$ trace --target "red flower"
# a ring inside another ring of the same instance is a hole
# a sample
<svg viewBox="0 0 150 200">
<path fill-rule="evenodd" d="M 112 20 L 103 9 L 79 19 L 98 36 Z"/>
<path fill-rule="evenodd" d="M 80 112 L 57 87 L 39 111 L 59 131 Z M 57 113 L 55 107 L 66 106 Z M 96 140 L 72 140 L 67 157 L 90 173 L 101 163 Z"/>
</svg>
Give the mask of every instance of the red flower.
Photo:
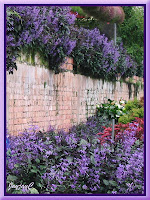
<svg viewBox="0 0 150 200">
<path fill-rule="evenodd" d="M 115 141 L 122 139 L 123 139 L 124 134 L 126 134 L 131 131 L 136 131 L 135 136 L 138 139 L 142 141 L 144 137 L 144 119 L 138 118 L 135 119 L 137 120 L 132 123 L 124 124 L 118 123 L 120 124 L 115 125 Z M 112 131 L 112 128 L 110 127 L 102 127 L 104 128 L 104 132 L 97 133 L 97 135 L 99 135 L 102 137 L 98 138 L 100 140 L 101 144 L 103 144 L 110 139 Z"/>
</svg>

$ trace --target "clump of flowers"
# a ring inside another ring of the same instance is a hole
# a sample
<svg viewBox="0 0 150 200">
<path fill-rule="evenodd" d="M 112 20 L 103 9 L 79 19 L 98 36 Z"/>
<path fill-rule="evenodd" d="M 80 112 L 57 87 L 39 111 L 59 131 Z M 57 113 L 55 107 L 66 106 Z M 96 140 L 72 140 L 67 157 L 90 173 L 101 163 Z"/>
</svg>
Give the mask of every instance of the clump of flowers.
<svg viewBox="0 0 150 200">
<path fill-rule="evenodd" d="M 118 104 L 116 101 L 109 99 L 108 98 L 107 103 L 102 103 L 104 104 L 98 105 L 96 107 L 97 111 L 95 112 L 97 112 L 97 116 L 103 116 L 101 115 L 108 117 L 110 119 L 114 119 L 118 120 L 119 117 L 124 115 L 127 112 L 124 106 L 125 105 L 125 101 L 124 100 L 120 100 Z"/>
<path fill-rule="evenodd" d="M 28 54 L 31 53 L 32 57 L 35 53 L 39 53 L 40 57 L 46 62 L 48 62 L 49 67 L 57 72 L 60 64 L 64 61 L 65 57 L 69 56 L 77 42 L 70 37 L 71 32 L 71 28 L 75 21 L 75 15 L 70 15 L 70 10 L 71 10 L 69 6 L 7 6 L 7 16 L 6 39 L 7 55 L 6 63 L 6 67 L 9 73 L 13 73 L 13 69 L 17 67 L 15 62 L 17 57 L 22 51 Z"/>
<path fill-rule="evenodd" d="M 114 42 L 113 41 L 109 41 L 107 37 L 105 35 L 101 35 L 99 29 L 96 28 L 92 30 L 81 28 L 80 29 L 74 28 L 72 32 L 72 37 L 76 38 L 76 45 L 71 54 L 74 60 L 74 69 L 78 72 L 82 74 L 96 78 L 105 78 L 105 80 L 116 80 L 120 73 L 120 77 L 126 77 L 130 76 L 130 77 L 134 75 L 136 71 L 136 64 L 126 52 L 126 51 L 123 47 L 123 43 L 118 46 L 114 46 Z"/>
<path fill-rule="evenodd" d="M 118 75 L 127 77 L 132 76 L 136 73 L 136 64 L 126 52 L 122 44 L 115 47 L 113 41 L 109 41 L 107 37 L 101 35 L 99 29 L 96 28 L 92 30 L 74 27 L 76 16 L 70 13 L 71 8 L 68 6 L 7 6 L 6 42 L 6 68 L 9 73 L 13 73 L 13 69 L 17 69 L 16 59 L 20 54 L 22 52 L 28 55 L 30 54 L 33 60 L 36 53 L 38 53 L 44 64 L 52 69 L 57 73 L 60 71 L 59 66 L 64 62 L 66 57 L 72 56 L 74 60 L 74 70 L 86 75 L 96 78 L 103 78 L 113 80 L 115 80 Z"/>
<path fill-rule="evenodd" d="M 97 122 L 96 123 L 96 117 L 89 120 L 86 124 L 82 124 L 72 127 L 67 133 L 63 130 L 56 132 L 51 126 L 47 132 L 40 132 L 38 127 L 32 127 L 28 130 L 25 131 L 18 136 L 10 136 L 9 139 L 10 143 L 7 152 L 7 189 L 10 184 L 19 185 L 17 184 L 28 185 L 32 182 L 34 182 L 34 191 L 17 191 L 13 188 L 6 193 L 13 193 L 25 194 L 29 193 L 52 194 L 117 194 L 142 194 L 144 190 L 143 157 L 143 144 L 135 142 L 135 131 L 132 130 L 125 134 L 123 140 L 119 138 L 117 142 L 113 142 L 114 151 L 112 151 L 112 142 L 101 145 L 96 135 L 92 131 L 92 129 L 101 129 Z M 139 164 L 140 162 L 140 168 L 135 164 L 135 160 Z"/>
</svg>

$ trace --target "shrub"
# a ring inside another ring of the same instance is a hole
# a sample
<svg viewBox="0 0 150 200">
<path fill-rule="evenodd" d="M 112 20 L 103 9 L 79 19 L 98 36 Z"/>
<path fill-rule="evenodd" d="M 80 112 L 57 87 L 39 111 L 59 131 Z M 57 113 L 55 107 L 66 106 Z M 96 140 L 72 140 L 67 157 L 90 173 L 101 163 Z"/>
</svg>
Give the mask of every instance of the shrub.
<svg viewBox="0 0 150 200">
<path fill-rule="evenodd" d="M 108 98 L 107 103 L 102 103 L 104 104 L 98 105 L 96 107 L 96 112 L 97 116 L 104 116 L 108 117 L 109 121 L 110 119 L 114 119 L 118 121 L 118 118 L 126 113 L 126 110 L 124 106 L 125 102 L 126 101 L 120 100 L 118 104 L 116 101 L 109 99 Z"/>
<path fill-rule="evenodd" d="M 137 64 L 137 76 L 143 76 L 144 68 L 143 60 L 144 58 L 144 50 L 143 46 L 144 36 L 144 7 L 140 6 L 123 6 L 123 9 L 125 13 L 125 18 L 124 23 L 123 23 L 117 27 L 117 35 L 120 36 L 128 53 L 129 53 L 136 62 Z"/>
<path fill-rule="evenodd" d="M 144 116 L 144 109 L 143 105 L 144 105 L 143 99 L 140 100 L 140 101 L 136 99 L 132 100 L 134 101 L 129 100 L 125 105 L 125 109 L 129 112 L 123 116 L 120 117 L 118 121 L 119 123 L 123 123 L 125 124 L 129 122 L 133 122 L 131 121 L 135 120 L 136 117 L 141 118 L 145 117 Z"/>
<path fill-rule="evenodd" d="M 83 28 L 79 28 L 73 27 L 76 17 L 77 16 L 70 14 L 70 6 L 8 6 L 7 9 L 6 50 L 7 50 L 6 57 L 6 67 L 8 72 L 13 74 L 13 68 L 17 69 L 15 61 L 18 56 L 22 51 L 28 55 L 31 55 L 34 62 L 35 53 L 39 53 L 41 59 L 44 64 L 57 73 L 60 71 L 59 67 L 65 60 L 66 56 L 72 56 L 74 59 L 74 68 L 77 72 L 77 67 L 79 67 L 78 71 L 83 74 L 97 78 L 104 78 L 110 80 L 115 80 L 118 75 L 125 77 L 132 76 L 136 73 L 136 64 L 126 52 L 122 45 L 114 46 L 113 41 L 108 41 L 108 38 L 101 34 L 97 28 L 91 30 Z"/>
<path fill-rule="evenodd" d="M 7 6 L 7 33 L 6 37 L 7 45 L 6 43 L 7 51 L 7 55 L 6 64 L 7 70 L 11 73 L 13 73 L 13 69 L 16 68 L 15 60 L 19 53 L 23 51 L 28 54 L 31 53 L 34 58 L 34 53 L 39 53 L 41 59 L 48 62 L 49 67 L 57 72 L 59 66 L 64 60 L 66 56 L 69 56 L 73 48 L 75 47 L 76 41 L 71 39 L 70 35 L 71 31 L 71 28 L 74 23 L 75 19 L 75 15 L 70 15 L 70 8 L 67 6 L 60 6 L 62 7 L 54 6 Z"/>
<path fill-rule="evenodd" d="M 96 78 L 104 78 L 108 80 L 116 80 L 116 76 L 120 75 L 125 77 L 134 75 L 136 69 L 135 67 L 136 65 L 126 53 L 125 49 L 123 48 L 122 44 L 119 46 L 114 46 L 113 41 L 108 41 L 108 38 L 103 35 L 102 36 L 97 28 L 91 30 L 83 28 L 79 28 L 81 29 L 75 29 L 72 33 L 73 37 L 77 38 L 77 42 L 76 45 L 71 54 L 74 59 L 74 64 L 76 71 L 85 75 L 90 76 Z"/>
<path fill-rule="evenodd" d="M 102 124 L 108 125 L 109 121 L 105 120 L 105 123 L 103 123 L 103 118 L 98 118 L 96 116 L 88 118 L 87 123 L 81 123 L 77 126 L 73 126 L 69 131 L 69 133 L 64 132 L 63 130 L 57 133 L 56 133 L 52 127 L 49 128 L 48 132 L 42 133 L 43 132 L 38 132 L 36 127 L 32 127 L 28 130 L 22 133 L 20 136 L 16 137 L 11 136 L 8 144 L 8 140 L 6 144 L 12 147 L 8 148 L 7 155 L 8 160 L 7 161 L 7 176 L 8 174 L 7 181 L 7 186 L 13 182 L 15 184 L 23 184 L 28 185 L 32 182 L 35 182 L 33 187 L 37 189 L 40 193 L 44 192 L 54 192 L 47 189 L 48 187 L 47 179 L 45 183 L 43 176 L 42 178 L 41 176 L 49 172 L 49 167 L 55 168 L 58 163 L 60 158 L 62 163 L 67 159 L 72 159 L 68 156 L 75 156 L 81 151 L 76 152 L 74 147 L 80 147 L 81 142 L 81 146 L 85 143 L 94 141 L 96 143 L 97 139 L 95 137 L 95 133 L 103 130 Z M 14 193 L 23 193 L 23 191 L 16 191 L 13 189 L 7 192 Z M 78 145 L 71 141 L 74 136 L 75 142 L 78 141 Z M 24 176 L 25 173 L 28 176 Z M 75 155 L 73 152 L 75 151 Z"/>
<path fill-rule="evenodd" d="M 125 106 L 126 110 L 129 111 L 133 109 L 134 108 L 141 108 L 140 101 L 135 98 L 133 101 L 131 100 L 128 101 Z"/>
<path fill-rule="evenodd" d="M 143 118 L 144 116 L 144 108 L 142 107 L 143 108 L 136 109 L 132 109 L 132 110 L 133 115 L 132 113 L 133 117 Z"/>
<path fill-rule="evenodd" d="M 127 124 L 128 123 L 134 121 L 135 118 L 129 114 L 127 114 L 125 115 L 120 117 L 118 120 L 119 123 Z"/>
<path fill-rule="evenodd" d="M 14 68 L 15 69 L 17 70 L 16 59 L 17 56 L 20 48 L 19 44 L 17 42 L 19 33 L 20 35 L 21 33 L 21 28 L 20 30 L 21 25 L 21 21 L 20 16 L 17 12 L 13 11 L 9 8 L 7 8 L 7 26 L 6 35 L 7 33 L 6 40 L 6 70 L 10 72 L 8 73 L 13 73 Z"/>
<path fill-rule="evenodd" d="M 96 134 L 91 134 L 92 126 L 94 130 L 93 118 L 86 123 L 90 127 L 83 132 L 83 127 L 73 127 L 68 133 L 62 130 L 56 133 L 50 126 L 48 132 L 40 132 L 35 128 L 31 128 L 23 133 L 19 136 L 13 136 L 9 137 L 10 143 L 10 147 L 7 151 L 7 193 L 38 193 L 42 194 L 46 193 L 55 194 L 99 194 L 116 193 L 120 194 L 129 193 L 139 194 L 143 193 L 143 144 L 135 142 L 135 131 L 131 130 L 124 136 L 124 140 L 118 139 L 118 141 L 113 144 L 114 151 L 112 151 L 112 144 L 106 143 L 102 146 L 97 138 Z M 22 184 L 29 185 L 32 181 L 34 183 L 32 191 L 22 190 L 16 192 L 14 189 L 8 190 L 10 182 L 16 185 Z M 135 186 L 133 188 L 129 187 L 131 183 Z M 90 133 L 85 131 L 90 130 Z M 127 172 L 129 168 L 129 175 Z M 80 132 L 82 134 L 78 136 Z"/>
<path fill-rule="evenodd" d="M 95 138 L 95 133 L 99 132 L 104 130 L 103 126 L 109 126 L 111 122 L 110 121 L 107 117 L 103 116 L 100 117 L 94 116 L 88 118 L 86 123 L 81 123 L 78 125 L 72 127 L 69 132 L 75 132 L 78 137 L 92 137 L 94 136 Z"/>
</svg>

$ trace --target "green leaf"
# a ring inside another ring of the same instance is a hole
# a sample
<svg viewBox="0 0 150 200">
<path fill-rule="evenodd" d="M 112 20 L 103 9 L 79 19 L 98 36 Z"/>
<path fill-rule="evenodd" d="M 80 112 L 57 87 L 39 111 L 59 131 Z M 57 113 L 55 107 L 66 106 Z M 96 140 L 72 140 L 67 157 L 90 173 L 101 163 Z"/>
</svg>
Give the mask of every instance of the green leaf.
<svg viewBox="0 0 150 200">
<path fill-rule="evenodd" d="M 139 139 L 138 141 L 137 139 L 135 142 L 136 145 L 139 145 L 140 143 Z"/>
<path fill-rule="evenodd" d="M 8 148 L 7 153 L 8 156 L 11 155 L 11 150 L 9 149 Z"/>
<path fill-rule="evenodd" d="M 38 190 L 34 188 L 32 188 L 28 190 L 31 192 L 29 193 L 34 194 L 39 194 Z"/>
<path fill-rule="evenodd" d="M 70 162 L 72 162 L 73 161 L 73 157 L 71 156 L 67 156 L 66 159 Z"/>
<path fill-rule="evenodd" d="M 98 143 L 98 139 L 93 139 L 92 142 L 92 144 L 97 144 Z"/>
<path fill-rule="evenodd" d="M 88 143 L 86 140 L 82 139 L 81 140 L 79 144 L 80 146 L 83 145 L 87 145 Z"/>
<path fill-rule="evenodd" d="M 32 165 L 33 164 L 28 164 L 28 169 L 31 169 Z"/>
<path fill-rule="evenodd" d="M 37 186 L 41 188 L 44 186 L 40 183 L 37 183 Z"/>
<path fill-rule="evenodd" d="M 14 194 L 23 194 L 23 191 L 19 190 L 15 190 L 11 193 Z"/>
<path fill-rule="evenodd" d="M 95 165 L 95 159 L 93 155 L 90 156 L 91 160 L 91 163 Z"/>
<path fill-rule="evenodd" d="M 37 168 L 37 166 L 33 165 L 32 164 L 32 168 L 36 170 Z"/>
<path fill-rule="evenodd" d="M 18 178 L 16 176 L 10 175 L 8 177 L 7 175 L 7 180 L 10 181 L 16 181 Z"/>
<path fill-rule="evenodd" d="M 37 157 L 35 161 L 38 163 L 40 163 L 40 161 Z"/>
<path fill-rule="evenodd" d="M 117 182 L 110 180 L 109 183 L 114 186 L 117 186 Z"/>
<path fill-rule="evenodd" d="M 33 173 L 37 173 L 39 171 L 36 169 L 31 169 L 32 174 Z"/>
<path fill-rule="evenodd" d="M 17 168 L 21 166 L 19 164 L 15 164 L 14 167 Z"/>
<path fill-rule="evenodd" d="M 40 165 L 40 169 L 46 169 L 46 165 Z"/>
<path fill-rule="evenodd" d="M 109 181 L 104 179 L 103 182 L 107 187 L 109 185 Z"/>
</svg>

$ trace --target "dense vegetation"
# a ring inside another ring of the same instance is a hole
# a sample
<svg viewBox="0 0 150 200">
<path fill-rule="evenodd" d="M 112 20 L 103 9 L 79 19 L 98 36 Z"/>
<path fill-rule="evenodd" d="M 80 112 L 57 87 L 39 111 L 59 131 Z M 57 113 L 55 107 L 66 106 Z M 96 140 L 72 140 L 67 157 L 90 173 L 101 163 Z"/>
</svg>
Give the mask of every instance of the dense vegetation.
<svg viewBox="0 0 150 200">
<path fill-rule="evenodd" d="M 143 118 L 144 114 L 144 102 L 135 100 L 127 102 L 124 106 L 122 100 L 119 104 L 109 99 L 109 103 L 97 107 L 96 115 L 87 119 L 87 122 L 74 126 L 67 132 L 63 130 L 57 131 L 50 127 L 49 130 L 41 132 L 38 127 L 34 126 L 24 131 L 18 136 L 13 136 L 7 135 L 7 155 L 6 162 L 7 184 L 7 193 L 14 194 L 137 194 L 139 195 L 144 193 L 144 122 Z M 39 53 L 43 62 L 57 73 L 59 72 L 59 67 L 68 55 L 74 57 L 74 71 L 80 73 L 97 78 L 103 78 L 113 80 L 118 76 L 132 76 L 137 73 L 143 68 L 140 67 L 136 68 L 136 64 L 127 53 L 130 52 L 133 58 L 135 51 L 128 48 L 133 41 L 130 43 L 124 42 L 127 48 L 127 52 L 124 48 L 122 44 L 114 46 L 113 41 L 109 41 L 107 37 L 101 34 L 98 28 L 79 27 L 75 25 L 76 16 L 70 13 L 70 7 L 63 7 L 53 6 L 48 7 L 34 6 L 7 6 L 7 35 L 6 39 L 7 47 L 7 59 L 6 68 L 9 73 L 13 73 L 13 69 L 17 69 L 16 60 L 20 53 L 23 52 L 32 56 L 34 61 L 34 54 Z M 111 137 L 112 127 L 111 122 L 112 118 L 119 122 L 115 127 L 114 142 Z M 123 41 L 127 39 L 124 32 Z M 120 28 L 120 32 L 123 31 L 124 25 Z M 139 65 L 141 57 L 139 61 L 135 59 Z M 29 185 L 33 187 L 28 188 Z"/>
<path fill-rule="evenodd" d="M 144 101 L 142 98 L 140 101 L 136 99 L 133 100 L 135 101 L 128 101 L 126 105 L 125 104 L 125 108 L 127 112 L 127 113 L 119 118 L 119 122 L 125 124 L 131 122 L 136 118 L 134 117 L 143 118 L 144 118 Z"/>
<path fill-rule="evenodd" d="M 18 54 L 23 51 L 27 54 L 32 54 L 33 57 L 35 53 L 39 53 L 40 57 L 48 63 L 49 67 L 57 72 L 59 66 L 63 61 L 66 56 L 69 56 L 75 46 L 76 42 L 75 40 L 72 40 L 70 36 L 72 24 L 74 24 L 75 19 L 75 15 L 72 15 L 69 13 L 70 9 L 69 7 L 58 7 L 54 6 L 48 7 L 24 6 L 12 6 L 7 8 L 7 55 L 6 64 L 7 70 L 11 73 L 13 73 L 13 69 L 16 68 L 15 60 Z"/>
<path fill-rule="evenodd" d="M 143 66 L 144 52 L 144 7 L 142 6 L 122 6 L 123 9 L 125 14 L 125 17 L 123 22 L 117 24 L 117 42 L 118 44 L 122 42 L 123 42 L 125 48 L 126 48 L 127 52 L 137 64 L 137 70 L 136 74 L 139 76 L 143 76 L 143 72 L 144 68 Z M 76 23 L 80 28 L 81 26 L 86 28 L 93 29 L 96 27 L 100 30 L 100 32 L 106 34 L 109 39 L 113 39 L 114 36 L 113 23 L 105 23 L 110 21 L 109 19 L 106 21 L 107 18 L 98 20 L 98 18 L 88 17 L 84 14 L 82 10 L 77 7 L 73 7 L 72 9 L 75 13 L 75 10 L 84 16 L 84 18 L 80 18 L 76 20 Z M 85 6 L 85 11 L 89 9 L 93 10 L 89 7 L 86 8 Z M 108 15 L 112 14 L 108 11 Z M 102 12 L 98 14 L 101 16 Z M 93 9 L 96 9 L 95 6 Z"/>
<path fill-rule="evenodd" d="M 126 52 L 122 44 L 114 47 L 113 41 L 109 41 L 108 38 L 101 34 L 97 28 L 91 30 L 86 28 L 79 28 L 75 26 L 76 15 L 70 13 L 70 7 L 63 7 L 54 6 L 46 7 L 14 6 L 9 6 L 7 9 L 7 52 L 6 67 L 9 73 L 13 73 L 13 69 L 17 67 L 15 62 L 17 57 L 22 51 L 32 55 L 34 58 L 35 53 L 39 53 L 42 60 L 49 68 L 54 70 L 57 74 L 59 71 L 59 67 L 65 60 L 66 56 L 72 56 L 74 59 L 74 68 L 76 72 L 96 78 L 102 78 L 111 80 L 115 80 L 118 75 L 126 77 L 136 75 L 136 64 Z"/>
<path fill-rule="evenodd" d="M 143 66 L 144 54 L 144 7 L 140 6 L 136 6 L 132 7 L 128 6 L 124 6 L 123 8 L 125 13 L 125 19 L 123 23 L 119 25 L 118 26 L 118 35 L 121 39 L 128 53 L 137 63 L 137 75 L 139 76 L 143 76 L 143 72 L 144 68 Z"/>
<path fill-rule="evenodd" d="M 32 127 L 28 130 L 23 132 L 20 136 L 13 136 L 9 137 L 9 142 L 7 146 L 7 193 L 20 194 L 69 194 L 143 194 L 144 190 L 144 154 L 143 143 L 144 129 L 141 129 L 143 125 L 137 118 L 137 121 L 124 126 L 120 124 L 114 129 L 116 130 L 115 141 L 113 142 L 109 134 L 111 127 L 106 128 L 102 126 L 104 125 L 108 126 L 110 122 L 105 118 L 90 117 L 86 124 L 82 123 L 73 127 L 68 132 L 62 131 L 56 132 L 51 126 L 47 132 L 39 132 L 37 127 Z M 21 185 L 23 186 L 17 190 L 10 186 Z M 31 188 L 25 188 L 25 185 L 29 185 L 34 183 Z"/>
</svg>

